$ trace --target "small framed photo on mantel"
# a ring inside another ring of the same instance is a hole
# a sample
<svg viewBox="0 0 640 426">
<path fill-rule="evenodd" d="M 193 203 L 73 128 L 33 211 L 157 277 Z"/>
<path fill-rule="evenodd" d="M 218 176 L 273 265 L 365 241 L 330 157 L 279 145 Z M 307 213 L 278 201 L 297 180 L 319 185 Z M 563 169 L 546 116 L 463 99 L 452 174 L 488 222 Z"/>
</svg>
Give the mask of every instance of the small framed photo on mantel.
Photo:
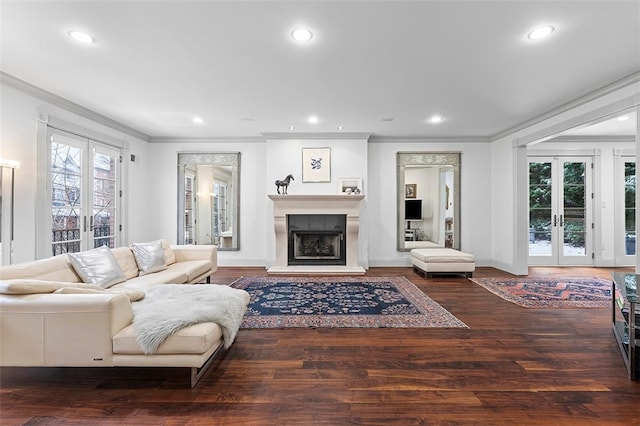
<svg viewBox="0 0 640 426">
<path fill-rule="evenodd" d="M 339 178 L 338 181 L 338 190 L 340 194 L 351 195 L 360 195 L 362 192 L 362 178 Z"/>
<path fill-rule="evenodd" d="M 417 184 L 405 184 L 405 198 L 416 198 L 417 194 Z"/>
<path fill-rule="evenodd" d="M 302 177 L 303 182 L 331 182 L 331 152 L 330 148 L 302 148 Z"/>
</svg>

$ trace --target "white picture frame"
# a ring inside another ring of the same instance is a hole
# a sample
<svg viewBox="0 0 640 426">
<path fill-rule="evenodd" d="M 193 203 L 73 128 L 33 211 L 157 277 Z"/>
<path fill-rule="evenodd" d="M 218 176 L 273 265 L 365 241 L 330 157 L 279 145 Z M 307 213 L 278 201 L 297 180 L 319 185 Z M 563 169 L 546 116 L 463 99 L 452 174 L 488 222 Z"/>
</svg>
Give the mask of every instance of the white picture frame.
<svg viewBox="0 0 640 426">
<path fill-rule="evenodd" d="M 363 193 L 362 183 L 362 179 L 357 177 L 347 178 L 338 178 L 338 191 L 340 194 L 351 195 L 358 195 Z"/>
<path fill-rule="evenodd" d="M 330 148 L 302 148 L 302 178 L 303 182 L 331 182 L 331 152 Z"/>
</svg>

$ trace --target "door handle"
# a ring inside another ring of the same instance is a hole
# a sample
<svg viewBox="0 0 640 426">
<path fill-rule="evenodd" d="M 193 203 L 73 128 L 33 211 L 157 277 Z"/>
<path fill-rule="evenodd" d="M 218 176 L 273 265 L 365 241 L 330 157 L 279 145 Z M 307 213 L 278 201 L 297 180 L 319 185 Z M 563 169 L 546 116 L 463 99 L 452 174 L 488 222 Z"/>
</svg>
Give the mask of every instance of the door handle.
<svg viewBox="0 0 640 426">
<path fill-rule="evenodd" d="M 87 228 L 87 218 L 85 215 L 83 218 L 83 232 L 86 232 Z"/>
<path fill-rule="evenodd" d="M 559 226 L 562 227 L 564 226 L 563 215 L 560 215 L 560 222 Z"/>
<path fill-rule="evenodd" d="M 555 213 L 553 216 L 553 225 L 554 227 L 557 226 L 557 216 Z"/>
<path fill-rule="evenodd" d="M 94 228 L 94 216 L 92 216 L 94 215 L 90 216 L 90 231 L 93 232 Z"/>
</svg>

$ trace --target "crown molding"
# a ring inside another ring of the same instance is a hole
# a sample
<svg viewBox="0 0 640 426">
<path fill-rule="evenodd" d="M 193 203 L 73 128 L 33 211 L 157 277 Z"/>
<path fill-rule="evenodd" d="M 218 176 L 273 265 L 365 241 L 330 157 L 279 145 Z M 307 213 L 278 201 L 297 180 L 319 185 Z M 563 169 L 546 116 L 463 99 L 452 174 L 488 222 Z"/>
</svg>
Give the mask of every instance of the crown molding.
<svg viewBox="0 0 640 426">
<path fill-rule="evenodd" d="M 637 70 L 613 82 L 604 85 L 588 93 L 556 107 L 544 113 L 526 121 L 510 128 L 504 130 L 490 137 L 490 141 L 495 141 L 529 127 L 585 104 L 615 91 L 640 82 L 640 70 Z"/>
<path fill-rule="evenodd" d="M 301 139 L 308 140 L 312 139 L 337 140 L 361 140 L 363 139 L 368 140 L 372 133 L 366 133 L 346 132 L 342 133 L 336 132 L 328 132 L 326 133 L 260 133 L 266 139 L 285 139 L 289 140 L 294 139 Z"/>
<path fill-rule="evenodd" d="M 490 138 L 485 136 L 461 137 L 403 137 L 381 136 L 375 136 L 375 135 L 368 139 L 370 143 L 486 143 L 491 142 Z"/>
<path fill-rule="evenodd" d="M 555 142 L 578 143 L 618 143 L 635 142 L 635 135 L 566 135 L 564 136 L 560 136 L 550 139 L 544 142 Z"/>
<path fill-rule="evenodd" d="M 150 143 L 265 143 L 265 137 L 257 136 L 235 137 L 231 136 L 229 137 L 203 137 L 193 138 L 171 137 L 152 137 L 147 141 Z"/>
<path fill-rule="evenodd" d="M 145 141 L 149 141 L 150 136 L 142 132 L 82 106 L 76 103 L 54 94 L 4 72 L 0 70 L 0 82 L 8 85 L 40 99 L 48 103 L 113 129 Z"/>
</svg>

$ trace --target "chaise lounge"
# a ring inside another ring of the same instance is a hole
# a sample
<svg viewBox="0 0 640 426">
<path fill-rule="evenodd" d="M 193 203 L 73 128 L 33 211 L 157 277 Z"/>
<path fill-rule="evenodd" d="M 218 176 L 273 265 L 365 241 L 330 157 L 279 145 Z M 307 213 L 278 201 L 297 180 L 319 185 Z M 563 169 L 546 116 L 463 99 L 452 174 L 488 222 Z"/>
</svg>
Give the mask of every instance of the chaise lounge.
<svg viewBox="0 0 640 426">
<path fill-rule="evenodd" d="M 207 280 L 217 268 L 216 246 L 171 246 L 165 241 L 160 241 L 162 258 L 156 271 L 141 271 L 139 258 L 134 253 L 135 246 L 108 249 L 117 263 L 114 269 L 123 271 L 125 280 L 106 288 L 85 282 L 72 263 L 72 255 L 64 255 L 0 268 L 0 366 L 101 367 L 123 366 L 186 367 L 191 369 L 191 386 L 195 385 L 215 359 L 232 343 L 249 300 L 249 293 L 223 285 L 189 285 Z M 163 320 L 183 293 L 185 298 L 194 291 L 203 292 L 216 299 L 224 299 L 222 305 L 235 306 L 232 322 L 210 321 L 189 324 L 176 330 L 172 334 L 151 346 L 152 351 L 140 341 L 142 329 L 133 319 L 139 315 L 153 318 L 154 312 L 149 312 L 149 306 L 164 306 L 167 311 L 159 313 Z M 168 290 L 173 291 L 174 299 L 167 299 Z"/>
</svg>

